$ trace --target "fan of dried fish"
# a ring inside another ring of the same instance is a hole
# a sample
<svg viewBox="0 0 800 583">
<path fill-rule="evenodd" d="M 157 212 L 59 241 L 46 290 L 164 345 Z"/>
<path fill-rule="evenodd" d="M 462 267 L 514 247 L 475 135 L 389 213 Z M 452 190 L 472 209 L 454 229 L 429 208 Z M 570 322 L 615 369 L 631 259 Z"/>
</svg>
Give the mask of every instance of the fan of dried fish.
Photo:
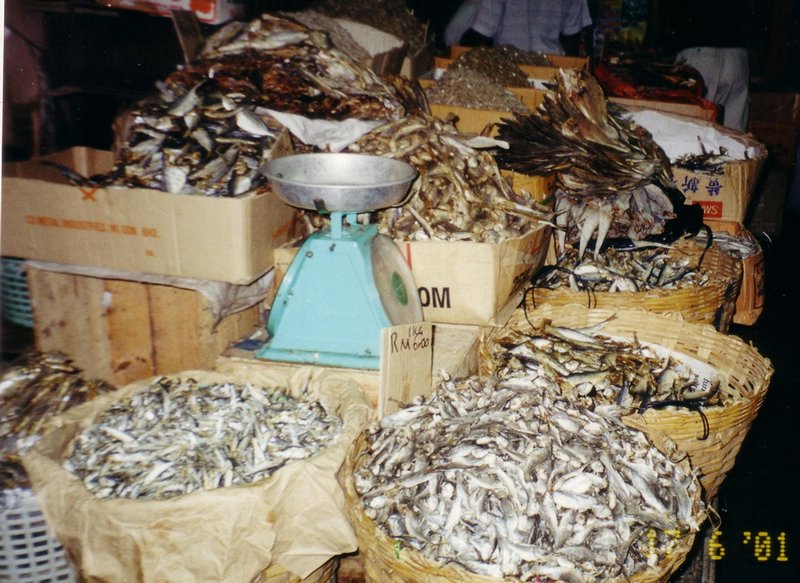
<svg viewBox="0 0 800 583">
<path fill-rule="evenodd" d="M 385 124 L 366 134 L 346 150 L 399 159 L 413 165 L 421 174 L 413 187 L 415 192 L 404 206 L 379 211 L 378 227 L 381 232 L 399 240 L 468 240 L 482 242 L 497 242 L 522 235 L 538 222 L 548 222 L 551 217 L 550 209 L 543 206 L 525 191 L 515 192 L 507 178 L 502 176 L 491 154 L 471 147 L 466 137 L 459 133 L 453 125 L 429 115 L 418 114 Z M 314 212 L 301 211 L 309 231 L 323 227 L 326 219 Z"/>
<path fill-rule="evenodd" d="M 271 155 L 271 149 L 284 126 L 271 115 L 272 111 L 299 115 L 313 119 L 340 120 L 348 119 L 381 120 L 396 119 L 406 114 L 406 109 L 393 84 L 384 80 L 343 52 L 331 47 L 326 33 L 311 30 L 298 22 L 265 14 L 249 23 L 233 22 L 223 27 L 208 39 L 198 59 L 179 68 L 158 84 L 159 93 L 139 102 L 116 122 L 116 165 L 109 174 L 87 178 L 64 169 L 73 182 L 82 185 L 154 188 L 172 193 L 235 196 L 266 186 L 266 179 L 258 170 Z"/>
<path fill-rule="evenodd" d="M 27 478 L 19 458 L 41 437 L 48 424 L 55 416 L 100 394 L 114 390 L 114 386 L 101 380 L 83 378 L 82 370 L 68 357 L 60 353 L 37 353 L 33 352 L 21 356 L 7 367 L 0 376 L 0 445 L 0 489 L 27 486 Z"/>
<path fill-rule="evenodd" d="M 598 254 L 607 237 L 638 241 L 647 238 L 669 241 L 688 230 L 696 233 L 702 224 L 702 209 L 684 204 L 685 198 L 672 181 L 669 159 L 647 130 L 620 115 L 618 108 L 607 102 L 602 90 L 592 75 L 583 69 L 560 69 L 556 78 L 557 88 L 547 93 L 543 102 L 533 114 L 502 120 L 498 125 L 498 138 L 507 141 L 509 148 L 497 150 L 496 156 L 501 167 L 533 175 L 557 175 L 556 211 L 561 229 L 557 238 L 561 251 L 567 241 L 578 242 L 581 256 L 595 236 L 594 251 Z"/>
</svg>

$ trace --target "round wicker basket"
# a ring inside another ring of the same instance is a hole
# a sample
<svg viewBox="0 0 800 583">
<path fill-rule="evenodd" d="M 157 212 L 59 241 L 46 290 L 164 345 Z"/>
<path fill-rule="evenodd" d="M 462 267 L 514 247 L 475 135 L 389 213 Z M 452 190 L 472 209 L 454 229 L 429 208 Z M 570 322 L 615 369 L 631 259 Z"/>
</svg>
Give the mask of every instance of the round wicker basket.
<svg viewBox="0 0 800 583">
<path fill-rule="evenodd" d="M 676 442 L 679 448 L 687 453 L 704 489 L 707 501 L 714 497 L 728 472 L 732 469 L 741 446 L 764 400 L 773 371 L 771 362 L 737 337 L 722 334 L 709 325 L 684 321 L 679 314 L 654 314 L 641 309 L 616 310 L 610 309 L 588 309 L 582 305 L 562 306 L 546 305 L 526 314 L 524 309 L 518 309 L 511 317 L 505 327 L 492 330 L 484 335 L 480 344 L 480 375 L 490 375 L 495 368 L 491 348 L 511 330 L 525 331 L 545 318 L 557 325 L 578 328 L 593 325 L 614 316 L 603 328 L 603 334 L 631 338 L 653 343 L 704 362 L 716 370 L 738 397 L 723 406 L 703 408 L 703 415 L 686 409 L 649 409 L 643 414 L 633 413 L 625 417 L 626 423 L 648 433 L 655 430 L 665 433 Z"/>
<path fill-rule="evenodd" d="M 721 332 L 726 333 L 732 320 L 741 285 L 742 273 L 741 262 L 734 259 L 713 244 L 704 257 L 702 265 L 708 271 L 710 279 L 706 286 L 670 290 L 660 289 L 638 292 L 598 292 L 589 294 L 567 288 L 551 289 L 531 287 L 526 294 L 524 303 L 529 311 L 546 304 L 557 306 L 577 304 L 592 308 L 643 308 L 652 312 L 661 313 L 677 311 L 681 313 L 685 321 L 711 324 Z M 683 239 L 676 243 L 670 253 L 682 255 L 688 254 L 699 259 L 703 251 L 701 246 L 692 241 Z"/>
<path fill-rule="evenodd" d="M 367 446 L 366 434 L 362 432 L 352 444 L 339 475 L 340 482 L 344 491 L 347 512 L 355 531 L 359 546 L 359 554 L 363 558 L 365 583 L 442 583 L 465 582 L 483 583 L 520 582 L 515 578 L 502 579 L 475 574 L 455 565 L 440 564 L 429 559 L 416 550 L 403 546 L 402 542 L 388 537 L 365 512 L 355 488 L 354 473 Z M 685 560 L 694 543 L 696 534 L 692 532 L 677 538 L 673 547 L 665 552 L 665 556 L 655 567 L 629 576 L 621 576 L 607 581 L 607 583 L 657 583 L 666 582 Z M 667 436 L 653 432 L 647 435 L 652 444 L 689 470 L 689 463 L 685 456 Z M 700 497 L 700 488 L 696 488 L 697 498 L 693 501 L 698 525 L 703 523 L 706 516 Z"/>
</svg>

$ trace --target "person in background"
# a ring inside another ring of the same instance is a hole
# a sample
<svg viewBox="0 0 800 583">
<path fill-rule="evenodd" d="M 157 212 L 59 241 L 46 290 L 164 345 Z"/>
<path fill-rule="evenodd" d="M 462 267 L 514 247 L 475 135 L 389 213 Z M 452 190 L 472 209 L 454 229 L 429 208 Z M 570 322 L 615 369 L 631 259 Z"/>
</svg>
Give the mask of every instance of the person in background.
<svg viewBox="0 0 800 583">
<path fill-rule="evenodd" d="M 480 0 L 472 23 L 461 39 L 461 44 L 468 46 L 510 45 L 526 51 L 556 54 L 578 55 L 582 30 L 592 25 L 587 0 Z"/>
<path fill-rule="evenodd" d="M 470 28 L 474 20 L 481 0 L 464 0 L 457 9 L 448 22 L 444 31 L 444 42 L 446 46 L 460 45 L 463 34 Z"/>
<path fill-rule="evenodd" d="M 722 108 L 722 125 L 745 133 L 749 116 L 749 82 L 750 72 L 748 44 L 748 22 L 753 3 L 748 0 L 704 0 L 700 2 L 684 0 L 651 0 L 647 30 L 646 45 L 675 55 L 675 61 L 693 67 L 702 77 L 706 88 L 705 97 Z"/>
</svg>

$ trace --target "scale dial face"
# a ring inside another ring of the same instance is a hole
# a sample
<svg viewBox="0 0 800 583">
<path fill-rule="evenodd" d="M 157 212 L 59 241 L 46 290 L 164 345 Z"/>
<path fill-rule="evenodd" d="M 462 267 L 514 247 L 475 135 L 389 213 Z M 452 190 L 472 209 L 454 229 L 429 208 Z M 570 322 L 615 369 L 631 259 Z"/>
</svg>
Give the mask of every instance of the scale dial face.
<svg viewBox="0 0 800 583">
<path fill-rule="evenodd" d="M 410 324 L 423 321 L 422 309 L 417 288 L 410 269 L 402 253 L 394 241 L 386 235 L 378 234 L 372 240 L 371 259 L 373 276 L 375 285 L 385 311 L 392 325 Z"/>
</svg>

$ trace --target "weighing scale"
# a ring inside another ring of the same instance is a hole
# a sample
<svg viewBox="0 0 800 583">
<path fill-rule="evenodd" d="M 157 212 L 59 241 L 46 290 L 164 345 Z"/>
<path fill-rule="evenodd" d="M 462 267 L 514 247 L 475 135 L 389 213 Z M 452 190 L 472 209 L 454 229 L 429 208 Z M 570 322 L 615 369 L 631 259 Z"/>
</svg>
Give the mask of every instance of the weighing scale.
<svg viewBox="0 0 800 583">
<path fill-rule="evenodd" d="M 267 325 L 268 341 L 256 354 L 261 359 L 378 370 L 380 362 L 381 328 L 423 321 L 422 308 L 412 274 L 400 250 L 390 237 L 377 233 L 377 225 L 357 223 L 358 214 L 398 205 L 404 202 L 417 172 L 410 164 L 385 157 L 351 153 L 313 153 L 287 156 L 269 161 L 261 169 L 276 194 L 289 205 L 330 215 L 330 227 L 312 234 L 303 243 L 284 276 L 272 305 Z"/>
</svg>

